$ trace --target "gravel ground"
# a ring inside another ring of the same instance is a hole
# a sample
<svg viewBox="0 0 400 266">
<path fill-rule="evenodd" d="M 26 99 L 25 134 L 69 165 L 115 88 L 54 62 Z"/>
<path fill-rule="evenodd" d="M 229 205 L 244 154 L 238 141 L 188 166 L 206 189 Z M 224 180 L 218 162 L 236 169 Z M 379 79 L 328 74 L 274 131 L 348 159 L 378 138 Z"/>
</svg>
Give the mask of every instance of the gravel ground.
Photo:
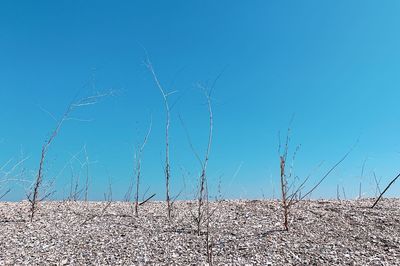
<svg viewBox="0 0 400 266">
<path fill-rule="evenodd" d="M 149 202 L 140 208 L 139 218 L 132 215 L 132 207 L 129 203 L 114 202 L 110 204 L 103 202 L 43 202 L 33 223 L 28 220 L 29 203 L 25 202 L 14 203 L 6 202 L 0 203 L 0 265 L 207 265 L 207 247 L 205 230 L 199 237 L 196 233 L 196 227 L 191 213 L 195 210 L 195 202 L 175 202 L 174 216 L 171 222 L 166 219 L 164 202 Z M 213 212 L 210 233 L 214 265 L 400 265 L 400 199 L 385 199 L 374 209 L 369 208 L 373 201 L 367 199 L 355 201 L 302 201 L 292 209 L 289 232 L 283 231 L 281 223 L 281 209 L 278 201 L 232 201 L 212 202 L 210 208 Z"/>
</svg>

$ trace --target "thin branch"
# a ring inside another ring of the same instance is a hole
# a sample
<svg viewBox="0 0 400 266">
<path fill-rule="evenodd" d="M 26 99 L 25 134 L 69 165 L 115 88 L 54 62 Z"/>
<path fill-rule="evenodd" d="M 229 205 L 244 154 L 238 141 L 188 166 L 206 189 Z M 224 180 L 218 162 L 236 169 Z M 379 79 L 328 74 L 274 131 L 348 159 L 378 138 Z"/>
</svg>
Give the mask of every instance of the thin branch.
<svg viewBox="0 0 400 266">
<path fill-rule="evenodd" d="M 171 218 L 171 213 L 172 209 L 170 201 L 170 187 L 169 189 L 170 181 L 170 171 L 169 148 L 169 137 L 170 115 L 170 108 L 169 104 L 168 99 L 169 94 L 165 91 L 160 82 L 149 59 L 148 55 L 145 62 L 145 65 L 148 69 L 152 75 L 157 87 L 162 95 L 164 102 L 166 115 L 165 136 L 165 169 L 166 191 L 167 214 L 169 221 Z M 146 54 L 147 56 L 147 51 Z"/>
<path fill-rule="evenodd" d="M 203 162 L 195 148 L 192 141 L 191 140 L 190 135 L 187 128 L 181 115 L 179 113 L 179 119 L 183 128 L 184 128 L 187 139 L 187 140 L 194 155 L 202 168 L 203 165 Z"/>
<path fill-rule="evenodd" d="M 141 206 L 148 202 L 150 200 L 157 195 L 155 193 L 149 197 L 143 201 L 144 202 L 139 203 L 139 206 Z"/>
<path fill-rule="evenodd" d="M 326 179 L 331 173 L 332 172 L 344 161 L 353 150 L 355 147 L 355 145 L 350 148 L 350 149 L 337 163 L 330 168 L 327 172 L 319 181 L 314 187 L 309 190 L 306 194 L 301 197 L 301 201 L 302 200 L 310 194 Z"/>
<path fill-rule="evenodd" d="M 208 202 L 208 197 L 207 174 L 207 167 L 211 148 L 213 133 L 213 115 L 210 95 L 206 88 L 200 85 L 199 87 L 203 92 L 207 100 L 209 117 L 209 132 L 207 146 L 202 167 L 202 172 L 201 172 L 199 188 L 198 202 L 197 225 L 197 231 L 200 236 L 200 228 L 203 216 L 202 213 L 202 207 L 204 198 L 207 194 L 206 203 Z"/>
<path fill-rule="evenodd" d="M 10 189 L 6 190 L 1 196 L 0 194 L 0 199 L 1 199 L 7 195 L 11 190 L 12 189 Z"/>
<path fill-rule="evenodd" d="M 373 173 L 374 179 L 376 186 L 376 188 L 379 193 L 380 195 L 381 193 L 380 184 L 380 180 L 378 181 L 376 176 L 375 171 Z"/>
<path fill-rule="evenodd" d="M 376 205 L 380 200 L 384 194 L 400 176 L 400 174 L 398 174 L 395 178 L 391 180 L 391 181 L 383 191 L 374 203 L 371 208 L 374 208 Z"/>
<path fill-rule="evenodd" d="M 85 187 L 85 202 L 89 201 L 88 200 L 89 181 L 89 159 L 86 147 L 86 143 L 84 146 L 85 163 L 86 169 L 85 168 L 86 172 Z"/>
<path fill-rule="evenodd" d="M 142 154 L 151 132 L 152 126 L 152 117 L 151 117 L 149 126 L 146 134 L 142 143 L 139 147 L 135 154 L 135 161 L 136 181 L 136 185 L 135 204 L 135 215 L 138 216 L 139 196 L 139 191 L 141 172 L 141 164 Z"/>
</svg>

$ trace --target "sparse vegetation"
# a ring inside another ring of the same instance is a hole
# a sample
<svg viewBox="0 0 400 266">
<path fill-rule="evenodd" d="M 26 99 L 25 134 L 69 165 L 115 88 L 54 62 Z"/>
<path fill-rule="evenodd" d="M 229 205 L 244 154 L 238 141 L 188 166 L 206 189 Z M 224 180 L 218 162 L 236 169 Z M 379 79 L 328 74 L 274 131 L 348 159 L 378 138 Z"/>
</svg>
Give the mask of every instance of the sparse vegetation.
<svg viewBox="0 0 400 266">
<path fill-rule="evenodd" d="M 205 245 L 206 235 L 198 236 L 190 231 L 193 222 L 189 212 L 189 202 L 175 202 L 175 213 L 185 214 L 179 223 L 173 224 L 165 219 L 165 202 L 151 202 L 141 207 L 139 218 L 132 219 L 129 202 L 69 202 L 60 206 L 58 202 L 46 201 L 41 203 L 41 211 L 37 213 L 37 226 L 15 220 L 20 209 L 25 207 L 23 203 L 0 203 L 1 216 L 0 239 L 0 261 L 7 265 L 26 264 L 33 265 L 44 260 L 46 264 L 113 265 L 139 265 L 143 264 L 168 265 L 207 265 L 212 258 L 213 265 L 287 265 L 332 265 L 361 265 L 378 264 L 399 265 L 400 251 L 398 247 L 400 236 L 396 220 L 400 218 L 399 199 L 384 199 L 380 209 L 370 209 L 373 200 L 363 199 L 362 200 L 341 202 L 322 200 L 301 201 L 292 210 L 294 216 L 301 217 L 301 221 L 291 226 L 290 233 L 282 232 L 279 227 L 282 218 L 278 202 L 269 200 L 262 201 L 228 200 L 220 202 L 209 202 L 211 210 L 216 208 L 219 218 L 212 221 L 212 230 L 209 245 Z"/>
<path fill-rule="evenodd" d="M 302 192 L 311 176 L 311 173 L 305 178 L 301 181 L 300 185 L 295 184 L 297 180 L 298 182 L 300 177 L 294 176 L 294 163 L 298 151 L 300 147 L 298 145 L 293 153 L 291 164 L 288 170 L 287 163 L 290 141 L 290 134 L 291 130 L 289 126 L 287 133 L 283 152 L 280 156 L 280 177 L 281 199 L 281 206 L 283 210 L 283 225 L 285 230 L 288 231 L 289 229 L 289 215 L 292 207 L 308 196 L 319 187 L 322 182 L 331 174 L 333 170 L 339 166 L 347 157 L 350 153 L 354 147 L 354 146 L 335 164 L 326 172 L 312 188 L 308 190 L 303 194 Z M 281 149 L 281 145 L 279 145 L 279 152 Z"/>
<path fill-rule="evenodd" d="M 0 265 L 156 265 L 162 266 L 265 265 L 400 265 L 400 168 L 396 167 L 400 159 L 399 122 L 400 74 L 400 1 L 196 1 L 0 1 Z M 97 88 L 116 88 L 103 91 Z"/>
<path fill-rule="evenodd" d="M 161 85 L 149 60 L 147 60 L 146 65 L 163 97 L 166 115 L 165 134 L 165 153 L 164 170 L 166 186 L 167 221 L 159 222 L 166 223 L 161 226 L 151 219 L 157 219 L 154 213 L 146 213 L 158 204 L 151 201 L 156 194 L 146 195 L 149 189 L 144 192 L 141 203 L 139 200 L 142 171 L 142 156 L 152 129 L 152 118 L 142 142 L 136 145 L 134 156 L 134 174 L 125 197 L 127 202 L 134 211 L 135 219 L 128 221 L 124 218 L 133 218 L 132 214 L 126 214 L 123 208 L 118 209 L 119 203 L 113 201 L 112 181 L 109 173 L 108 193 L 104 193 L 104 203 L 100 203 L 93 211 L 91 206 L 97 206 L 89 202 L 90 168 L 89 156 L 86 145 L 70 160 L 71 174 L 70 190 L 68 200 L 59 204 L 55 210 L 50 207 L 53 212 L 58 212 L 65 208 L 64 214 L 72 215 L 74 222 L 69 225 L 84 228 L 98 227 L 101 222 L 113 227 L 128 226 L 134 231 L 142 227 L 141 222 L 152 226 L 152 233 L 162 235 L 168 233 L 167 242 L 163 242 L 167 250 L 165 259 L 172 265 L 176 260 L 176 249 L 170 245 L 178 239 L 174 235 L 189 232 L 183 239 L 193 241 L 185 244 L 191 251 L 205 256 L 205 264 L 233 263 L 222 257 L 228 246 L 232 250 L 231 244 L 240 248 L 234 252 L 246 251 L 250 254 L 254 254 L 244 246 L 243 241 L 253 241 L 255 245 L 263 245 L 266 236 L 272 237 L 280 232 L 289 230 L 291 215 L 301 215 L 299 220 L 309 219 L 307 226 L 293 226 L 292 232 L 297 235 L 310 225 L 318 227 L 332 213 L 341 217 L 347 214 L 338 207 L 352 202 L 341 202 L 340 188 L 345 200 L 346 196 L 344 186 L 336 185 L 336 194 L 337 202 L 305 201 L 338 166 L 344 161 L 353 149 L 353 147 L 336 163 L 310 188 L 306 190 L 311 174 L 302 179 L 295 174 L 294 165 L 300 146 L 290 153 L 291 131 L 289 126 L 284 144 L 279 143 L 280 180 L 281 199 L 279 205 L 265 199 L 261 201 L 222 201 L 221 184 L 221 176 L 219 180 L 215 202 L 210 201 L 208 173 L 208 167 L 213 139 L 214 118 L 211 97 L 212 90 L 205 86 L 198 85 L 206 100 L 208 113 L 208 136 L 205 151 L 202 157 L 196 150 L 181 116 L 180 118 L 192 151 L 200 166 L 195 202 L 176 202 L 180 193 L 172 199 L 170 193 L 170 163 L 169 146 L 170 106 L 167 98 L 172 93 L 167 93 Z M 28 197 L 31 223 L 35 221 L 39 203 L 47 199 L 53 191 L 43 185 L 48 152 L 63 125 L 70 117 L 71 113 L 78 108 L 93 105 L 109 94 L 97 94 L 74 102 L 69 105 L 60 120 L 56 121 L 56 126 L 42 147 L 38 169 Z M 11 174 L 27 159 L 25 158 L 12 165 L 11 160 L 0 168 L 0 185 L 11 180 Z M 375 197 L 379 191 L 379 196 L 374 202 L 371 209 L 375 207 L 385 193 L 400 176 L 398 174 L 381 192 L 380 181 L 374 173 Z M 291 253 L 298 263 L 313 263 L 294 249 Z M 265 217 L 273 217 L 283 225 L 284 230 L 265 222 Z M 175 203 L 178 207 L 176 212 L 180 212 L 180 221 L 173 221 L 172 210 Z M 358 197 L 358 204 L 369 204 L 370 200 L 363 200 L 360 181 Z M 10 188 L 0 190 L 0 199 L 10 192 Z M 73 210 L 81 204 L 81 198 L 85 203 L 84 211 Z M 350 223 L 341 221 L 335 232 L 343 233 L 341 226 Z M 331 209 L 321 211 L 320 204 L 329 204 Z M 71 165 L 74 160 L 79 162 L 78 173 Z M 379 213 L 371 211 L 368 215 L 375 215 L 374 220 L 381 219 Z M 361 179 L 364 175 L 366 160 L 365 159 L 361 170 Z M 143 212 L 139 217 L 139 206 L 145 205 Z M 3 213 L 4 221 L 8 223 L 11 219 Z M 242 162 L 234 174 L 234 179 L 241 168 Z M 278 210 L 283 211 L 280 216 L 273 216 Z M 249 223 L 252 233 L 245 232 Z M 390 215 L 399 216 L 397 212 L 390 211 Z M 316 236 L 306 236 L 314 242 Z M 261 219 L 257 224 L 250 219 Z M 130 196 L 135 188 L 133 202 Z M 128 233 L 118 231 L 121 237 Z M 46 217 L 48 209 L 40 217 Z M 51 206 L 51 202 L 47 202 L 43 205 Z M 84 178 L 83 185 L 81 181 L 81 173 Z M 265 264 L 265 259 L 257 261 Z M 218 218 L 213 217 L 217 211 Z M 134 261 L 126 258 L 126 262 Z M 275 240 L 274 245 L 281 241 Z M 19 180 L 16 175 L 13 180 Z M 194 241 L 191 237 L 198 237 Z M 226 225 L 229 229 L 225 230 Z"/>
<path fill-rule="evenodd" d="M 55 138 L 56 138 L 64 123 L 69 119 L 72 112 L 79 108 L 93 105 L 97 103 L 100 99 L 111 94 L 107 93 L 105 94 L 99 94 L 86 97 L 79 100 L 75 100 L 69 104 L 61 119 L 57 121 L 56 125 L 49 138 L 45 142 L 41 150 L 41 154 L 38 168 L 34 183 L 31 190 L 28 194 L 27 197 L 30 203 L 30 220 L 33 221 L 39 202 L 45 199 L 51 195 L 54 191 L 43 191 L 41 194 L 42 185 L 44 177 L 44 167 L 49 149 L 51 146 Z"/>
</svg>

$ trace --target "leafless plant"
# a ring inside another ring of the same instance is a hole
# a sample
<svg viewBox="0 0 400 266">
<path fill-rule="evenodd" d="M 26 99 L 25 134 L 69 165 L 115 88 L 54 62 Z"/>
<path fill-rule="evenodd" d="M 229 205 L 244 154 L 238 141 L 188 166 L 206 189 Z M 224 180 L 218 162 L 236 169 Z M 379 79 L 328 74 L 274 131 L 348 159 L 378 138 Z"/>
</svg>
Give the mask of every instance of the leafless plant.
<svg viewBox="0 0 400 266">
<path fill-rule="evenodd" d="M 5 192 L 2 193 L 4 194 L 0 194 L 0 200 L 8 194 L 11 190 L 9 187 Z"/>
<path fill-rule="evenodd" d="M 170 112 L 171 108 L 168 100 L 170 95 L 171 95 L 177 91 L 168 92 L 163 88 L 148 57 L 147 57 L 145 62 L 145 66 L 147 67 L 151 74 L 155 82 L 155 83 L 161 94 L 164 102 L 166 116 L 165 127 L 165 166 L 164 170 L 166 185 L 166 194 L 167 212 L 167 216 L 169 220 L 171 219 L 172 205 L 170 195 L 170 179 L 171 175 L 170 170 L 169 144 L 169 138 L 170 116 Z"/>
<path fill-rule="evenodd" d="M 202 232 L 201 227 L 205 222 L 205 236 L 207 261 L 209 265 L 213 265 L 213 237 L 211 225 L 211 221 L 213 214 L 216 211 L 210 209 L 207 170 L 213 136 L 213 111 L 211 101 L 211 95 L 213 87 L 209 89 L 198 83 L 199 88 L 205 96 L 207 103 L 209 119 L 208 138 L 206 149 L 203 159 L 200 156 L 196 150 L 191 140 L 190 135 L 181 116 L 179 117 L 182 125 L 185 130 L 189 145 L 199 164 L 201 169 L 198 181 L 197 204 L 196 208 L 197 210 L 194 214 L 191 209 L 190 212 L 195 223 L 197 235 L 201 236 Z M 219 199 L 222 199 L 221 188 L 221 179 L 219 179 L 218 194 Z"/>
<path fill-rule="evenodd" d="M 94 162 L 90 162 L 87 150 L 86 144 L 75 154 L 71 155 L 71 158 L 59 172 L 54 179 L 56 179 L 62 174 L 67 166 L 69 166 L 71 171 L 70 191 L 69 196 L 66 200 L 78 201 L 84 194 L 84 201 L 88 201 L 89 179 L 90 179 L 89 175 L 89 171 L 90 165 Z M 81 177 L 82 173 L 85 176 L 84 185 L 81 189 L 80 185 Z M 77 171 L 74 167 L 74 162 L 77 162 L 79 166 Z M 83 160 L 79 157 L 84 156 Z"/>
<path fill-rule="evenodd" d="M 342 190 L 343 194 L 345 200 L 347 200 L 346 194 L 345 191 L 344 186 L 342 186 Z"/>
<path fill-rule="evenodd" d="M 362 181 L 364 177 L 364 173 L 366 164 L 368 157 L 366 157 L 363 162 L 361 170 L 360 180 L 359 187 L 359 192 L 358 199 L 362 199 Z"/>
<path fill-rule="evenodd" d="M 376 185 L 375 196 L 376 198 L 378 195 L 378 193 L 381 194 L 380 184 L 381 178 L 378 179 L 380 180 L 377 179 L 375 171 L 374 170 L 373 174 L 375 185 Z"/>
<path fill-rule="evenodd" d="M 289 184 L 289 181 L 292 177 L 293 164 L 300 146 L 297 146 L 292 158 L 292 165 L 290 169 L 289 173 L 287 173 L 287 165 L 286 167 L 287 160 L 290 141 L 290 126 L 286 136 L 286 140 L 283 153 L 280 156 L 280 178 L 281 196 L 283 212 L 283 224 L 286 230 L 288 230 L 288 219 L 289 211 L 291 206 L 295 201 L 295 199 L 298 193 L 299 192 L 290 194 L 290 192 L 292 185 Z M 278 150 L 280 151 L 281 147 L 280 143 Z M 294 181 L 290 181 L 293 183 L 294 185 Z"/>
<path fill-rule="evenodd" d="M 400 176 L 400 174 L 399 174 L 394 178 L 393 178 L 382 192 L 371 207 L 372 208 L 374 208 L 380 200 L 384 194 L 394 183 Z"/>
<path fill-rule="evenodd" d="M 281 201 L 283 212 L 283 225 L 285 230 L 288 231 L 289 230 L 288 219 L 290 213 L 290 209 L 297 203 L 304 199 L 312 193 L 332 172 L 336 168 L 345 160 L 352 150 L 353 150 L 354 146 L 335 164 L 329 169 L 315 185 L 304 194 L 301 193 L 308 181 L 312 174 L 310 174 L 297 186 L 295 182 L 299 179 L 295 175 L 293 178 L 293 163 L 296 157 L 296 155 L 299 149 L 298 145 L 294 152 L 292 159 L 292 163 L 289 169 L 289 173 L 287 170 L 287 162 L 288 152 L 290 141 L 290 126 L 287 133 L 286 140 L 283 153 L 280 156 L 280 174 L 281 196 Z M 281 148 L 279 143 L 279 150 Z"/>
<path fill-rule="evenodd" d="M 86 175 L 85 182 L 85 198 L 84 198 L 86 202 L 88 201 L 88 197 L 89 183 L 89 159 L 86 147 L 86 145 L 84 145 L 85 164 L 85 177 Z"/>
<path fill-rule="evenodd" d="M 72 112 L 79 108 L 93 105 L 97 103 L 100 99 L 106 96 L 110 95 L 110 93 L 106 93 L 102 94 L 98 94 L 86 97 L 79 100 L 73 102 L 69 104 L 66 110 L 59 121 L 56 120 L 56 125 L 49 138 L 47 139 L 42 147 L 38 169 L 34 183 L 31 190 L 28 194 L 27 197 L 30 203 L 30 220 L 33 221 L 35 214 L 37 210 L 38 203 L 48 197 L 52 192 L 48 193 L 44 193 L 44 196 L 40 196 L 40 191 L 42 187 L 43 180 L 44 174 L 44 167 L 46 160 L 48 151 L 59 132 L 63 124 L 68 120 L 73 119 L 70 116 Z"/>
<path fill-rule="evenodd" d="M 206 149 L 203 160 L 200 156 L 194 147 L 187 129 L 181 116 L 180 118 L 181 122 L 183 127 L 184 127 L 187 138 L 193 153 L 195 156 L 201 168 L 199 179 L 198 191 L 197 196 L 197 210 L 196 214 L 192 214 L 196 224 L 197 230 L 197 234 L 200 235 L 201 233 L 201 226 L 204 221 L 204 219 L 208 219 L 206 215 L 207 208 L 204 208 L 204 204 L 207 199 L 208 201 L 206 190 L 207 192 L 207 169 L 211 147 L 213 135 L 213 115 L 211 101 L 211 94 L 212 90 L 209 90 L 205 87 L 201 85 L 198 85 L 205 97 L 207 101 L 208 110 L 209 118 L 209 129 L 208 140 Z"/>
<path fill-rule="evenodd" d="M 79 189 L 79 173 L 77 174 L 76 175 L 73 167 L 71 163 L 70 167 L 71 169 L 71 177 L 70 190 L 70 194 L 67 200 L 76 201 L 79 199 L 81 191 Z"/>
<path fill-rule="evenodd" d="M 19 182 L 30 182 L 22 179 L 24 178 L 22 176 L 24 172 L 22 169 L 21 173 L 16 173 L 17 171 L 28 158 L 29 157 L 22 157 L 20 160 L 16 161 L 12 159 L 9 159 L 6 163 L 1 166 L 0 167 L 0 200 L 8 194 L 11 190 L 11 188 L 7 188 L 7 185 L 12 182 L 18 181 Z"/>
<path fill-rule="evenodd" d="M 215 212 L 210 210 L 209 202 L 208 185 L 206 185 L 206 247 L 207 259 L 207 263 L 211 266 L 213 265 L 213 250 L 214 242 L 211 224 L 212 213 Z"/>
<path fill-rule="evenodd" d="M 104 192 L 104 201 L 111 202 L 112 202 L 113 195 L 112 188 L 112 178 L 110 174 L 108 172 L 108 191 L 106 192 Z"/>
<path fill-rule="evenodd" d="M 337 184 L 336 195 L 337 200 L 339 201 L 340 199 L 340 193 L 339 188 L 339 184 Z"/>
<path fill-rule="evenodd" d="M 224 175 L 219 175 L 218 181 L 217 194 L 215 198 L 217 202 L 219 202 L 223 201 L 222 190 L 222 176 Z"/>
<path fill-rule="evenodd" d="M 213 135 L 213 115 L 211 101 L 211 90 L 207 90 L 204 86 L 199 85 L 200 89 L 202 90 L 207 101 L 208 110 L 209 116 L 209 130 L 208 141 L 206 150 L 203 161 L 198 157 L 199 162 L 201 165 L 201 171 L 199 188 L 198 203 L 198 208 L 196 220 L 197 224 L 197 229 L 199 236 L 201 229 L 201 225 L 203 218 L 204 213 L 203 209 L 204 199 L 206 200 L 206 210 L 207 228 L 208 226 L 208 222 L 210 218 L 209 215 L 208 193 L 207 180 L 207 170 Z"/>
<path fill-rule="evenodd" d="M 135 151 L 135 169 L 136 181 L 135 202 L 135 213 L 136 217 L 138 217 L 139 197 L 140 180 L 141 174 L 141 166 L 142 154 L 146 144 L 152 128 L 152 120 L 151 118 L 150 123 L 148 129 L 143 141 L 140 145 L 138 144 Z"/>
</svg>

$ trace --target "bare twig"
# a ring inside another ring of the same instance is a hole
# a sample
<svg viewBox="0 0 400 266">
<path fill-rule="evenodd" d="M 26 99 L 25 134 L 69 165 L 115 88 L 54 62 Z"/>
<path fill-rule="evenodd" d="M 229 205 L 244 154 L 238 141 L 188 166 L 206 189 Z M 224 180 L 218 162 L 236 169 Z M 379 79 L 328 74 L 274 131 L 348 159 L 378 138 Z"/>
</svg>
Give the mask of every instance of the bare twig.
<svg viewBox="0 0 400 266">
<path fill-rule="evenodd" d="M 336 195 L 337 200 L 339 201 L 340 199 L 339 185 L 340 184 L 337 184 Z"/>
<path fill-rule="evenodd" d="M 347 200 L 347 199 L 344 187 L 342 185 L 342 189 L 343 195 L 345 200 Z"/>
<path fill-rule="evenodd" d="M 149 201 L 154 197 L 157 195 L 155 193 L 149 197 L 137 205 L 141 206 L 148 202 Z"/>
<path fill-rule="evenodd" d="M 391 180 L 391 181 L 382 192 L 371 207 L 372 208 L 374 208 L 380 200 L 384 194 L 393 184 L 400 176 L 400 174 L 398 174 L 395 178 Z"/>
<path fill-rule="evenodd" d="M 87 203 L 88 199 L 89 182 L 89 159 L 86 147 L 86 145 L 84 145 L 85 164 L 86 176 L 85 181 L 85 197 L 84 199 Z"/>
<path fill-rule="evenodd" d="M 162 86 L 160 82 L 148 57 L 146 59 L 145 65 L 150 72 L 155 82 L 158 89 L 159 89 L 164 101 L 166 115 L 165 128 L 165 169 L 164 169 L 166 184 L 166 194 L 167 212 L 167 216 L 170 221 L 171 218 L 171 212 L 172 210 L 170 198 L 170 168 L 169 145 L 169 138 L 170 116 L 170 106 L 168 101 L 168 97 L 175 92 L 167 92 Z"/>
<path fill-rule="evenodd" d="M 309 190 L 306 194 L 301 197 L 301 201 L 303 199 L 310 194 L 317 188 L 318 188 L 321 183 L 339 166 L 348 156 L 353 150 L 355 146 L 355 145 L 350 148 L 350 149 L 341 159 L 328 170 L 322 178 L 318 181 L 316 185 Z"/>
<path fill-rule="evenodd" d="M 78 191 L 79 185 L 79 173 L 77 177 L 75 177 L 74 169 L 72 165 L 72 164 L 70 165 L 71 169 L 71 178 L 70 191 L 70 195 L 68 200 L 78 201 L 79 195 L 81 191 Z"/>
<path fill-rule="evenodd" d="M 201 233 L 201 225 L 203 221 L 204 212 L 203 207 L 206 194 L 208 194 L 207 185 L 207 168 L 210 154 L 213 135 L 213 114 L 210 93 L 211 95 L 211 90 L 207 90 L 207 88 L 199 84 L 198 86 L 202 91 L 207 101 L 208 110 L 209 118 L 209 123 L 208 140 L 206 150 L 204 155 L 204 159 L 202 160 L 195 150 L 188 136 L 188 140 L 193 152 L 201 165 L 201 173 L 199 179 L 199 191 L 197 201 L 198 201 L 197 212 L 195 219 L 197 226 L 197 232 L 199 236 Z M 186 135 L 189 136 L 189 134 Z M 207 198 L 208 201 L 208 195 Z"/>
<path fill-rule="evenodd" d="M 214 265 L 213 264 L 213 245 L 214 241 L 213 240 L 213 236 L 211 226 L 211 218 L 214 212 L 210 213 L 209 201 L 208 186 L 207 184 L 206 189 L 206 243 L 207 257 L 207 261 L 210 266 Z"/>
<path fill-rule="evenodd" d="M 361 199 L 362 197 L 362 181 L 364 176 L 364 172 L 366 164 L 368 157 L 366 157 L 363 162 L 361 170 L 360 180 L 359 187 L 359 192 L 358 199 Z"/>
<path fill-rule="evenodd" d="M 139 204 L 139 191 L 141 172 L 141 164 L 142 154 L 146 144 L 152 128 L 152 118 L 150 121 L 149 127 L 143 141 L 140 146 L 139 145 L 135 153 L 135 165 L 136 179 L 136 183 L 135 202 L 135 215 L 138 216 L 138 206 L 142 204 Z"/>
<path fill-rule="evenodd" d="M 376 176 L 375 171 L 373 173 L 374 179 L 376 186 L 375 198 L 376 196 L 377 198 L 377 191 L 380 195 L 381 194 L 380 183 L 380 179 L 378 180 Z"/>
<path fill-rule="evenodd" d="M 1 196 L 0 194 L 0 199 L 1 199 L 8 194 L 11 190 L 12 189 L 7 189 Z"/>
</svg>

